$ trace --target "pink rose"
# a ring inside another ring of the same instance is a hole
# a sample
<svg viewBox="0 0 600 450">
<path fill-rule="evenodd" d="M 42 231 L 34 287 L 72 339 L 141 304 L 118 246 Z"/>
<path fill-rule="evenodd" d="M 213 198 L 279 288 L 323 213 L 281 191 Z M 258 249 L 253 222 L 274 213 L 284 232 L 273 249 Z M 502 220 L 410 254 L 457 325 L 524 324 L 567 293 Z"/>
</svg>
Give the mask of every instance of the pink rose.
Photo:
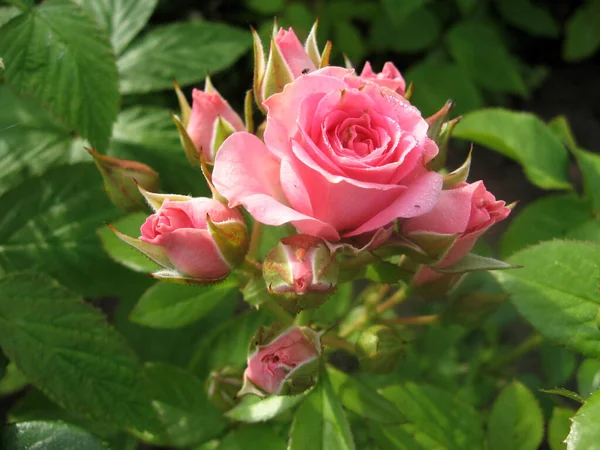
<svg viewBox="0 0 600 450">
<path fill-rule="evenodd" d="M 216 153 L 220 145 L 224 139 L 236 131 L 241 131 L 245 129 L 244 124 L 239 116 L 212 86 L 208 81 L 205 91 L 194 89 L 192 93 L 193 100 L 191 116 L 186 129 L 189 136 L 194 144 L 206 159 L 208 161 L 213 161 Z"/>
<path fill-rule="evenodd" d="M 299 327 L 293 327 L 278 337 L 272 342 L 267 345 L 258 347 L 256 351 L 248 357 L 248 365 L 244 376 L 261 389 L 269 394 L 279 394 L 286 380 L 292 376 L 293 372 L 308 363 L 317 359 L 320 354 L 320 346 L 316 346 L 314 340 L 307 337 Z M 315 334 L 312 330 L 307 331 Z"/>
<path fill-rule="evenodd" d="M 393 90 L 399 94 L 404 96 L 406 85 L 405 81 L 400 72 L 391 61 L 385 63 L 381 72 L 376 74 L 373 70 L 369 62 L 366 62 L 360 75 L 361 79 L 362 78 Z"/>
<path fill-rule="evenodd" d="M 235 133 L 224 142 L 215 160 L 213 180 L 218 191 L 229 200 L 230 206 L 243 205 L 257 221 L 270 225 L 279 225 L 290 222 L 303 233 L 334 241 L 380 229 L 396 219 L 419 216 L 430 210 L 437 201 L 442 185 L 442 176 L 428 170 L 425 165 L 439 152 L 436 144 L 427 137 L 428 126 L 418 110 L 394 91 L 371 84 L 354 75 L 353 71 L 336 67 L 328 67 L 300 77 L 286 86 L 283 92 L 272 96 L 264 102 L 268 112 L 264 141 L 246 132 Z"/>
<path fill-rule="evenodd" d="M 244 236 L 247 231 L 241 212 L 229 208 L 216 200 L 205 198 L 193 198 L 185 201 L 174 201 L 166 199 L 155 213 L 148 217 L 142 226 L 140 241 L 162 247 L 170 263 L 181 275 L 204 280 L 222 279 L 228 275 L 233 265 L 243 258 L 245 253 L 243 242 L 239 249 L 231 242 L 224 240 L 219 232 L 227 232 L 232 236 Z M 207 217 L 212 221 L 213 226 L 208 226 Z"/>
<path fill-rule="evenodd" d="M 292 28 L 288 30 L 280 28 L 274 38 L 274 41 L 291 72 L 293 79 L 297 78 L 306 73 L 317 70 L 315 66 L 301 42 L 300 42 Z"/>
<path fill-rule="evenodd" d="M 471 251 L 478 238 L 482 235 L 494 224 L 505 219 L 510 213 L 510 209 L 506 207 L 504 201 L 497 201 L 493 195 L 487 191 L 482 181 L 469 184 L 464 182 L 449 190 L 442 191 L 438 201 L 432 210 L 421 216 L 405 220 L 401 228 L 409 237 L 412 232 L 428 232 L 440 234 L 460 234 L 453 246 L 437 266 L 441 268 L 448 267 L 456 263 Z M 432 281 L 444 275 L 424 266 L 418 273 L 413 282 L 417 285 Z"/>
</svg>

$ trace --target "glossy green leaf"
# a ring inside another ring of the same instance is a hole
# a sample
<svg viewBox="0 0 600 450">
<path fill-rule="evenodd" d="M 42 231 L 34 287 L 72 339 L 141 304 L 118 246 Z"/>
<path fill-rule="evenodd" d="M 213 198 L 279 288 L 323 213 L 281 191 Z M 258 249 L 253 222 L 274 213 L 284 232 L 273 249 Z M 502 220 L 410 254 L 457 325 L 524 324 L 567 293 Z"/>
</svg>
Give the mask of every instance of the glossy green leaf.
<svg viewBox="0 0 600 450">
<path fill-rule="evenodd" d="M 584 4 L 579 7 L 567 20 L 565 28 L 565 38 L 563 42 L 563 58 L 567 61 L 579 61 L 591 57 L 597 51 L 600 46 L 600 30 L 597 25 L 600 20 L 600 0 L 587 0 Z"/>
<path fill-rule="evenodd" d="M 496 0 L 495 3 L 498 10 L 505 20 L 511 25 L 529 33 L 534 36 L 545 37 L 557 37 L 559 33 L 559 27 L 557 22 L 547 8 L 541 5 L 538 5 L 531 0 L 521 0 L 517 2 L 510 0 Z"/>
<path fill-rule="evenodd" d="M 286 450 L 286 444 L 285 439 L 275 433 L 272 426 L 266 425 L 252 425 L 238 428 L 230 432 L 222 441 L 218 448 L 220 450 L 251 450 L 255 449 L 266 450 Z"/>
<path fill-rule="evenodd" d="M 38 270 L 49 274 L 62 284 L 78 292 L 91 296 L 115 295 L 121 281 L 128 277 L 128 273 L 103 254 L 100 242 L 94 231 L 103 223 L 111 220 L 120 214 L 110 202 L 103 189 L 100 175 L 91 163 L 54 168 L 40 177 L 30 178 L 0 197 L 0 210 L 8 212 L 0 216 L 0 274 L 23 270 Z"/>
<path fill-rule="evenodd" d="M 576 392 L 571 391 L 567 389 L 559 387 L 548 389 L 540 389 L 540 392 L 555 395 L 561 396 L 582 404 L 584 403 L 585 399 L 580 395 Z"/>
<path fill-rule="evenodd" d="M 406 80 L 414 82 L 414 91 L 410 101 L 421 109 L 424 116 L 429 116 L 438 111 L 447 100 L 452 99 L 456 105 L 452 112 L 454 114 L 462 114 L 480 108 L 483 104 L 483 100 L 479 91 L 470 78 L 467 71 L 454 63 L 428 59 L 410 67 L 405 74 Z"/>
<path fill-rule="evenodd" d="M 40 421 L 33 421 L 29 422 L 24 422 L 7 425 L 0 429 L 0 447 L 4 450 L 77 450 L 81 449 L 90 450 L 106 450 L 106 446 L 100 440 L 84 430 L 74 426 L 62 422 Z"/>
<path fill-rule="evenodd" d="M 545 189 L 571 189 L 567 176 L 568 155 L 566 150 L 560 141 L 539 118 L 532 114 L 505 110 L 498 108 L 488 108 L 467 114 L 455 128 L 452 137 L 468 140 L 487 147 L 500 153 L 520 163 L 523 167 L 527 178 L 534 184 Z"/>
<path fill-rule="evenodd" d="M 577 381 L 577 390 L 582 396 L 586 398 L 600 388 L 600 361 L 596 359 L 584 359 L 578 369 L 576 377 Z"/>
<path fill-rule="evenodd" d="M 538 243 L 556 238 L 565 238 L 594 241 L 600 242 L 600 221 L 594 219 L 585 201 L 572 194 L 565 195 L 553 195 L 543 197 L 529 204 L 523 209 L 517 212 L 516 216 L 508 229 L 502 236 L 500 246 L 500 253 L 504 259 L 519 250 Z"/>
<path fill-rule="evenodd" d="M 458 400 L 450 393 L 436 387 L 409 382 L 404 384 L 387 387 L 381 391 L 383 396 L 394 403 L 400 411 L 411 423 L 412 427 L 403 427 L 407 430 L 412 430 L 412 434 L 426 436 L 419 441 L 428 442 L 436 442 L 434 448 L 442 448 L 450 450 L 462 450 L 466 449 L 477 450 L 484 448 L 483 439 L 483 426 L 481 416 L 469 405 Z"/>
<path fill-rule="evenodd" d="M 310 391 L 306 391 L 300 395 L 277 396 L 270 396 L 266 398 L 261 398 L 254 395 L 247 395 L 242 398 L 241 402 L 232 409 L 226 413 L 227 417 L 237 421 L 251 423 L 262 422 L 267 421 L 293 408 L 297 405 L 301 403 Z"/>
<path fill-rule="evenodd" d="M 180 142 L 179 134 L 169 114 L 168 110 L 154 107 L 135 107 L 122 111 L 119 115 L 114 128 L 108 155 L 122 159 L 136 160 L 155 168 L 159 173 L 163 191 L 172 193 L 181 192 L 195 196 L 210 195 L 208 187 L 199 170 L 190 166 Z"/>
<path fill-rule="evenodd" d="M 500 392 L 494 403 L 488 422 L 487 439 L 489 450 L 503 450 L 507 449 L 520 450 L 537 450 L 542 440 L 544 433 L 544 424 L 542 412 L 536 399 L 526 386 L 517 381 L 513 381 Z"/>
<path fill-rule="evenodd" d="M 44 3 L 15 18 L 0 29 L 0 46 L 6 69 L 4 75 L 9 85 L 17 94 L 30 96 L 60 119 L 65 125 L 76 130 L 99 150 L 106 147 L 119 106 L 118 79 L 115 58 L 105 33 L 87 14 L 67 0 L 52 0 Z"/>
<path fill-rule="evenodd" d="M 490 24 L 477 21 L 467 21 L 456 24 L 450 31 L 447 40 L 450 52 L 458 64 L 462 66 L 479 85 L 493 91 L 526 95 L 527 90 L 516 64 L 501 38 Z"/>
<path fill-rule="evenodd" d="M 579 166 L 582 172 L 586 195 L 590 200 L 595 213 L 600 215 L 600 155 L 581 149 L 574 149 L 571 149 L 575 156 Z"/>
<path fill-rule="evenodd" d="M 192 374 L 180 368 L 162 363 L 147 363 L 145 371 L 149 379 L 152 393 L 152 403 L 165 430 L 163 435 L 144 436 L 146 440 L 163 445 L 171 445 L 177 447 L 183 447 L 201 443 L 217 436 L 226 428 L 226 422 L 221 412 L 209 403 L 205 391 L 204 383 Z"/>
<path fill-rule="evenodd" d="M 225 281 L 211 286 L 201 286 L 169 283 L 161 282 L 157 283 L 144 293 L 131 314 L 131 320 L 142 325 L 158 328 L 176 328 L 188 325 L 207 315 L 225 297 L 237 293 L 236 284 L 231 281 Z"/>
<path fill-rule="evenodd" d="M 251 42 L 250 33 L 224 24 L 209 22 L 181 22 L 156 28 L 131 45 L 118 61 L 118 68 L 120 76 L 121 92 L 127 94 L 148 92 L 172 88 L 174 78 L 183 86 L 202 81 L 207 73 L 214 74 L 229 67 L 250 48 Z"/>
<path fill-rule="evenodd" d="M 121 54 L 134 37 L 140 32 L 149 19 L 159 0 L 76 0 L 83 8 L 90 12 L 96 21 L 107 31 L 114 50 L 117 55 Z"/>
<path fill-rule="evenodd" d="M 577 412 L 573 418 L 569 434 L 566 440 L 568 450 L 596 450 L 600 449 L 600 428 L 598 424 L 600 421 L 600 391 L 596 391 Z"/>
<path fill-rule="evenodd" d="M 597 317 L 600 310 L 600 293 L 598 289 L 600 282 L 600 245 L 585 242 L 556 240 L 542 243 L 518 252 L 508 259 L 510 263 L 522 265 L 522 269 L 511 271 L 493 272 L 500 282 L 521 315 L 550 340 L 582 353 L 587 356 L 600 358 L 600 332 L 598 328 Z"/>
<path fill-rule="evenodd" d="M 0 281 L 0 344 L 10 359 L 16 361 L 20 369 L 30 381 L 44 391 L 48 396 L 68 410 L 102 421 L 125 427 L 154 430 L 158 425 L 150 407 L 150 398 L 141 366 L 122 337 L 104 321 L 104 317 L 92 307 L 84 303 L 80 298 L 45 276 L 25 273 L 3 277 Z"/>
<path fill-rule="evenodd" d="M 547 440 L 550 450 L 566 450 L 567 448 L 565 441 L 570 429 L 571 421 L 570 419 L 575 415 L 575 411 L 569 408 L 561 407 L 554 407 L 552 411 L 552 415 L 549 422 L 547 430 Z"/>
<path fill-rule="evenodd" d="M 59 124 L 54 123 L 48 114 L 38 106 L 30 99 L 20 99 L 5 85 L 0 87 L 0 152 L 0 193 L 4 192 L 13 186 L 30 176 L 38 175 L 50 168 L 57 165 L 91 159 L 84 149 L 84 142 L 80 139 L 74 139 L 69 129 Z"/>
<path fill-rule="evenodd" d="M 298 410 L 294 418 L 291 429 L 288 450 L 327 450 L 331 449 L 342 450 L 350 450 L 355 449 L 352 433 L 341 403 L 332 386 L 326 371 L 322 371 L 317 384 Z"/>
<path fill-rule="evenodd" d="M 381 423 L 394 424 L 406 422 L 406 418 L 402 415 L 396 406 L 373 389 L 360 381 L 331 366 L 327 369 L 334 390 L 345 408 L 368 420 Z"/>
<path fill-rule="evenodd" d="M 159 269 L 160 267 L 143 254 L 121 240 L 112 232 L 108 226 L 105 225 L 96 230 L 105 251 L 113 260 L 135 271 L 145 273 L 150 273 Z M 121 232 L 129 236 L 136 237 L 140 236 L 140 228 L 149 214 L 143 213 L 133 213 L 111 222 L 114 227 Z"/>
</svg>

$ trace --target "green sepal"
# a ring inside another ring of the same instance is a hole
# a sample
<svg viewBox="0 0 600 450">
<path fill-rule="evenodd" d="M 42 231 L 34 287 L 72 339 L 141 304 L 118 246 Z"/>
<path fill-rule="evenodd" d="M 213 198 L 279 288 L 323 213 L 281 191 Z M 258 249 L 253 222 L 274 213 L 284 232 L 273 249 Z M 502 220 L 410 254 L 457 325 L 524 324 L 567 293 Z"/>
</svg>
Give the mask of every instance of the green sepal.
<svg viewBox="0 0 600 450">
<path fill-rule="evenodd" d="M 469 175 L 472 156 L 473 147 L 472 144 L 469 153 L 464 163 L 458 168 L 452 172 L 443 176 L 443 190 L 451 189 L 461 183 L 466 181 Z"/>
<path fill-rule="evenodd" d="M 328 66 L 329 64 L 332 47 L 332 43 L 331 41 L 327 41 L 322 54 L 320 62 L 317 68 L 321 69 Z"/>
<path fill-rule="evenodd" d="M 214 160 L 219 148 L 227 138 L 237 131 L 235 129 L 231 124 L 225 120 L 220 116 L 218 116 L 215 126 L 215 130 L 212 141 L 211 146 L 212 159 Z"/>
<path fill-rule="evenodd" d="M 228 264 L 233 268 L 243 261 L 247 253 L 249 245 L 249 238 L 247 228 L 244 223 L 236 221 L 230 221 L 219 223 L 214 223 L 207 214 L 206 220 L 208 230 L 221 255 Z"/>
<path fill-rule="evenodd" d="M 272 95 L 281 92 L 285 85 L 293 81 L 293 75 L 278 47 L 275 42 L 274 38 L 271 38 L 270 51 L 266 66 L 261 88 L 261 97 L 263 101 Z"/>
<path fill-rule="evenodd" d="M 162 281 L 178 284 L 199 285 L 208 285 L 217 283 L 223 281 L 227 276 L 227 275 L 217 278 L 208 278 L 204 279 L 189 277 L 181 274 L 174 269 L 164 269 L 150 274 L 151 277 L 157 280 Z"/>
<path fill-rule="evenodd" d="M 151 192 L 146 190 L 142 187 L 138 185 L 137 187 L 139 191 L 154 212 L 158 211 L 161 207 L 165 200 L 176 201 L 187 201 L 192 199 L 192 197 L 176 194 L 160 194 Z"/>
<path fill-rule="evenodd" d="M 251 89 L 246 91 L 246 94 L 244 100 L 244 110 L 245 126 L 247 133 L 254 134 L 253 106 L 253 90 Z"/>
<path fill-rule="evenodd" d="M 443 126 L 450 112 L 454 105 L 454 103 L 452 100 L 448 100 L 442 108 L 437 112 L 431 116 L 426 119 L 427 124 L 428 122 L 429 128 L 427 134 L 429 138 L 437 142 L 441 132 Z"/>
<path fill-rule="evenodd" d="M 106 224 L 118 238 L 142 253 L 157 264 L 166 269 L 175 270 L 168 258 L 163 248 L 157 245 L 144 242 L 126 235 L 120 232 L 110 224 Z"/>
<path fill-rule="evenodd" d="M 321 60 L 321 56 L 318 47 L 317 40 L 318 18 L 313 25 L 305 43 L 304 48 L 307 54 L 313 63 L 315 67 L 320 67 Z"/>
<path fill-rule="evenodd" d="M 196 147 L 187 132 L 186 127 L 180 118 L 171 112 L 171 116 L 177 128 L 179 135 L 181 144 L 184 150 L 186 156 L 191 165 L 196 167 L 200 167 L 200 151 Z"/>
<path fill-rule="evenodd" d="M 191 108 L 185 96 L 180 87 L 180 86 L 176 80 L 173 80 L 174 88 L 178 101 L 180 109 L 180 113 L 181 121 L 184 127 L 188 126 L 191 115 Z"/>
<path fill-rule="evenodd" d="M 237 399 L 237 395 L 243 384 L 243 371 L 237 367 L 233 366 L 225 366 L 211 371 L 206 381 L 205 385 L 209 401 L 218 408 L 223 411 L 228 411 L 238 403 Z"/>
<path fill-rule="evenodd" d="M 265 55 L 263 46 L 260 37 L 255 29 L 251 27 L 252 36 L 253 40 L 254 62 L 253 90 L 256 103 L 261 111 L 265 113 L 266 111 L 262 104 L 263 99 L 261 87 L 265 72 Z"/>
<path fill-rule="evenodd" d="M 436 267 L 432 267 L 430 268 L 437 272 L 447 274 L 460 274 L 475 271 L 501 270 L 521 268 L 523 266 L 514 265 L 489 257 L 484 257 L 473 253 L 469 253 L 458 262 L 450 266 L 442 268 Z"/>
</svg>

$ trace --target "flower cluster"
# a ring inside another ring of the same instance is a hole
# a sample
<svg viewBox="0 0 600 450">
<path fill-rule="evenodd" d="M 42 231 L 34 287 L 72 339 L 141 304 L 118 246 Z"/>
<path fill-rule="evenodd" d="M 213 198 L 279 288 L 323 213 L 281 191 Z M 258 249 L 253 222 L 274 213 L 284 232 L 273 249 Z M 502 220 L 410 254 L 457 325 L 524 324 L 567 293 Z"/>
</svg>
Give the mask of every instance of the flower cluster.
<svg viewBox="0 0 600 450">
<path fill-rule="evenodd" d="M 400 281 L 415 286 L 457 279 L 457 263 L 463 261 L 463 271 L 472 270 L 464 259 L 487 228 L 509 216 L 510 208 L 487 191 L 482 181 L 467 183 L 470 158 L 460 169 L 444 175 L 436 169 L 456 120 L 447 121 L 449 104 L 428 119 L 410 101 L 405 81 L 393 63 L 387 62 L 378 74 L 367 61 L 360 73 L 353 69 L 329 65 L 330 43 L 320 53 L 314 27 L 304 46 L 292 30 L 274 29 L 268 54 L 254 32 L 255 67 L 253 89 L 258 108 L 266 115 L 258 132 L 253 131 L 251 115 L 242 120 L 207 79 L 204 91 L 194 89 L 191 108 L 178 89 L 182 112 L 175 118 L 188 158 L 202 168 L 214 198 L 197 198 L 152 193 L 139 188 L 154 212 L 143 224 L 139 240 L 115 232 L 164 268 L 153 275 L 160 279 L 192 283 L 207 283 L 222 280 L 238 267 L 240 279 L 263 277 L 265 293 L 291 314 L 318 307 L 332 294 L 344 270 L 351 266 L 350 278 L 360 277 L 367 265 L 376 261 L 402 268 L 407 277 Z M 261 332 L 252 342 L 243 391 L 262 395 L 294 392 L 310 384 L 311 374 L 307 369 L 321 356 L 320 335 L 307 326 Z M 260 225 L 286 226 L 293 231 L 260 261 L 246 252 L 257 245 L 250 241 L 242 208 L 250 215 L 254 240 L 260 237 Z M 377 348 L 393 348 L 396 356 L 402 348 L 394 335 L 380 329 L 361 340 L 367 364 L 389 359 L 380 357 Z"/>
</svg>

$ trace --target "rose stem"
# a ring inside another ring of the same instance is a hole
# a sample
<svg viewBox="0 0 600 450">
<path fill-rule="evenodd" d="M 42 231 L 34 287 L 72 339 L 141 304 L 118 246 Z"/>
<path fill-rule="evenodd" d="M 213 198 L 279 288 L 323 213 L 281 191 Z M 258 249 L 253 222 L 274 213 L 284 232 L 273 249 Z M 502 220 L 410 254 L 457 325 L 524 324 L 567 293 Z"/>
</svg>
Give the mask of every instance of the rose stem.
<svg viewBox="0 0 600 450">
<path fill-rule="evenodd" d="M 355 352 L 354 345 L 347 341 L 338 337 L 325 337 L 325 336 L 321 339 L 321 343 L 325 346 L 331 347 L 344 350 L 352 354 L 356 353 Z"/>
<path fill-rule="evenodd" d="M 262 306 L 275 316 L 278 320 L 282 322 L 286 325 L 291 325 L 294 321 L 293 316 L 286 312 L 274 299 L 270 298 L 265 302 L 261 304 L 261 308 Z"/>
<path fill-rule="evenodd" d="M 410 317 L 400 317 L 392 319 L 385 319 L 381 320 L 382 323 L 392 325 L 421 325 L 434 324 L 439 322 L 440 315 L 436 314 L 429 315 Z"/>
</svg>

